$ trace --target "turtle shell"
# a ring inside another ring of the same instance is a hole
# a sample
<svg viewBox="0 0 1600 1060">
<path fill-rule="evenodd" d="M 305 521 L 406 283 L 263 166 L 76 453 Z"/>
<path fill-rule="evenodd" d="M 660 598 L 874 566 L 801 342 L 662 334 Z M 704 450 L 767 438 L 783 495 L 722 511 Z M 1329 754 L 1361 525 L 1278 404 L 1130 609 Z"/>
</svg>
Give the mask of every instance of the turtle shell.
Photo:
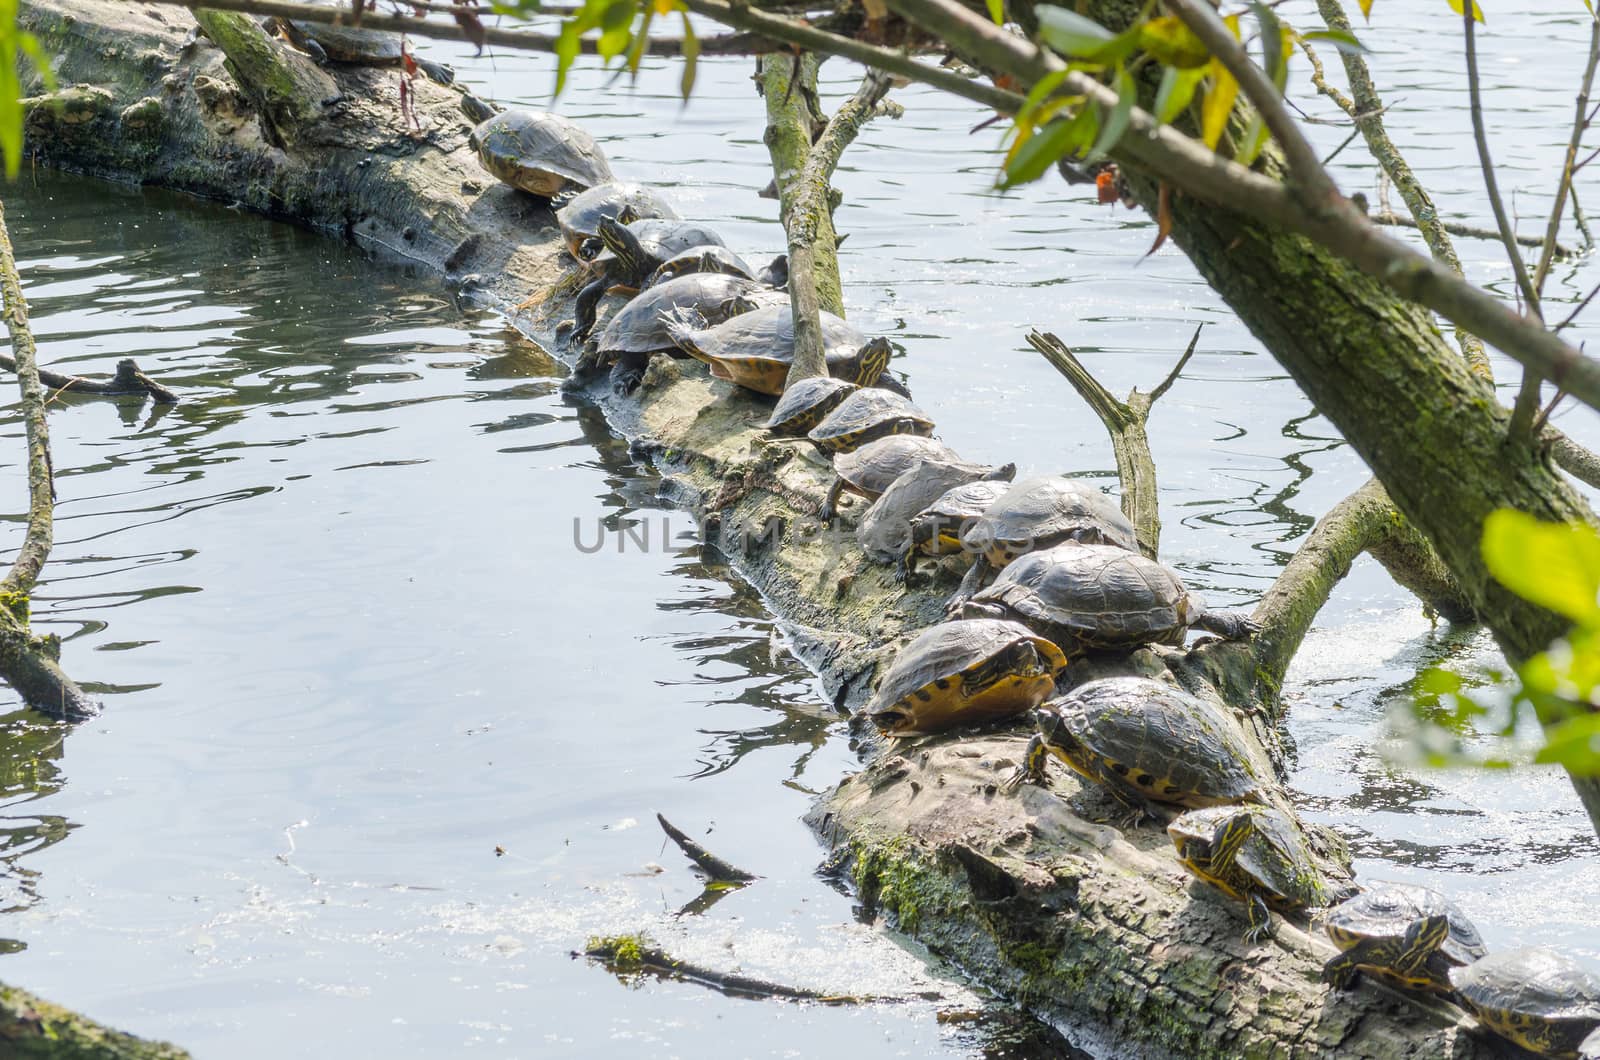
<svg viewBox="0 0 1600 1060">
<path fill-rule="evenodd" d="M 1260 801 L 1267 790 L 1271 767 L 1258 759 L 1235 718 L 1219 707 L 1165 683 L 1141 677 L 1127 676 L 1092 681 L 1045 705 L 1039 713 L 1040 732 L 1046 747 L 1081 776 L 1124 790 L 1136 798 L 1192 808 Z"/>
<path fill-rule="evenodd" d="M 813 376 L 798 381 L 785 389 L 765 427 L 776 435 L 801 436 L 859 388 L 856 384 L 830 376 Z"/>
<path fill-rule="evenodd" d="M 756 307 L 711 328 L 673 327 L 674 340 L 682 350 L 710 365 L 714 376 L 775 397 L 783 394 L 794 347 L 792 308 L 787 300 L 762 306 L 760 292 L 754 298 Z M 845 374 L 855 366 L 855 355 L 868 340 L 839 317 L 823 312 L 821 318 L 824 347 L 830 374 Z"/>
<path fill-rule="evenodd" d="M 756 273 L 740 256 L 724 245 L 718 244 L 704 244 L 685 249 L 662 262 L 647 281 L 647 287 L 681 276 L 701 272 L 723 273 L 753 280 L 757 279 Z"/>
<path fill-rule="evenodd" d="M 644 353 L 675 348 L 667 327 L 672 314 L 681 309 L 691 309 L 708 321 L 722 322 L 734 308 L 733 299 L 760 287 L 755 281 L 722 274 L 702 273 L 685 275 L 650 288 L 632 299 L 610 319 L 598 341 L 599 351 Z"/>
<path fill-rule="evenodd" d="M 1250 805 L 1212 807 L 1187 811 L 1169 825 L 1167 831 L 1187 869 L 1235 897 L 1246 898 L 1255 894 L 1279 910 L 1292 911 L 1328 904 L 1329 887 L 1301 827 L 1288 814 L 1276 808 Z M 1208 854 L 1212 838 L 1224 823 L 1246 813 L 1254 826 L 1231 862 L 1218 872 L 1193 857 L 1197 853 Z"/>
<path fill-rule="evenodd" d="M 1015 472 L 1015 466 L 1010 464 L 998 469 L 985 465 L 934 459 L 917 460 L 905 473 L 898 477 L 861 517 L 856 533 L 858 542 L 869 557 L 882 563 L 893 563 L 903 559 L 911 545 L 911 523 L 918 513 L 956 486 L 997 478 L 1001 487 Z"/>
<path fill-rule="evenodd" d="M 1461 1003 L 1489 1030 L 1543 1056 L 1574 1057 L 1585 1039 L 1600 1027 L 1600 978 L 1560 952 L 1542 948 L 1527 948 L 1489 955 L 1449 974 Z"/>
<path fill-rule="evenodd" d="M 634 221 L 625 226 L 638 240 L 645 254 L 645 260 L 639 263 L 639 272 L 622 275 L 615 271 L 610 274 L 616 279 L 630 281 L 635 285 L 642 285 L 659 264 L 695 247 L 720 246 L 723 241 L 717 233 L 698 223 L 666 218 L 647 218 Z M 617 270 L 622 264 L 616 252 L 608 247 L 594 257 L 591 263 L 594 271 Z"/>
<path fill-rule="evenodd" d="M 955 725 L 1005 717 L 1031 709 L 1049 695 L 1067 662 L 1056 647 L 1018 624 L 991 620 L 968 620 L 939 624 L 923 632 L 900 652 L 865 709 L 877 727 L 893 734 L 933 731 Z"/>
<path fill-rule="evenodd" d="M 612 181 L 613 177 L 608 161 L 595 139 L 579 126 L 550 112 L 527 110 L 505 110 L 474 127 L 468 140 L 485 169 L 502 181 L 539 196 L 552 197 L 565 191 L 581 191 Z"/>
<path fill-rule="evenodd" d="M 1112 545 L 1131 551 L 1138 551 L 1135 529 L 1114 501 L 1101 492 L 1079 481 L 1059 476 L 1030 478 L 1015 484 L 984 512 L 963 538 L 965 546 L 975 554 L 984 554 L 997 568 L 1030 551 L 1049 547 L 1067 541 Z"/>
<path fill-rule="evenodd" d="M 652 189 L 639 184 L 612 181 L 595 186 L 569 199 L 556 213 L 556 218 L 569 251 L 577 258 L 583 241 L 598 236 L 601 218 L 617 219 L 624 209 L 630 210 L 635 220 L 653 218 L 678 219 L 676 211 Z"/>
<path fill-rule="evenodd" d="M 979 480 L 951 489 L 937 499 L 914 518 L 911 525 L 912 538 L 921 553 L 936 556 L 958 553 L 963 549 L 962 536 L 1011 485 L 1008 481 Z"/>
<path fill-rule="evenodd" d="M 328 59 L 339 62 L 379 65 L 399 63 L 402 57 L 401 37 L 392 33 L 361 29 L 357 27 L 296 20 L 287 20 L 291 39 L 299 46 L 304 39 L 310 39 L 322 48 Z"/>
<path fill-rule="evenodd" d="M 1365 942 L 1387 943 L 1396 946 L 1403 942 L 1411 926 L 1424 917 L 1445 916 L 1449 932 L 1416 976 L 1405 976 L 1392 969 L 1363 963 L 1356 966 L 1359 970 L 1373 972 L 1398 985 L 1421 987 L 1439 992 L 1450 991 L 1449 971 L 1482 958 L 1487 952 L 1478 932 L 1460 908 L 1436 891 L 1412 884 L 1375 881 L 1372 886 L 1331 910 L 1324 924 L 1325 932 L 1343 952 Z"/>
<path fill-rule="evenodd" d="M 941 443 L 918 435 L 892 435 L 879 439 L 851 452 L 840 454 L 834 458 L 834 470 L 846 486 L 871 499 L 876 499 L 918 461 L 930 459 L 959 462 L 959 455 Z"/>
<path fill-rule="evenodd" d="M 1016 619 L 1056 642 L 1071 657 L 1093 650 L 1124 650 L 1152 643 L 1182 644 L 1191 616 L 1203 610 L 1173 571 L 1157 561 L 1115 546 L 1068 543 L 1025 554 L 1005 567 L 990 586 L 976 593 L 963 609 L 971 617 L 983 615 Z"/>
<path fill-rule="evenodd" d="M 892 391 L 868 386 L 850 395 L 809 432 L 807 437 L 823 451 L 829 453 L 849 452 L 870 441 L 892 434 L 912 434 L 931 436 L 934 424 L 926 414 L 906 397 Z"/>
</svg>

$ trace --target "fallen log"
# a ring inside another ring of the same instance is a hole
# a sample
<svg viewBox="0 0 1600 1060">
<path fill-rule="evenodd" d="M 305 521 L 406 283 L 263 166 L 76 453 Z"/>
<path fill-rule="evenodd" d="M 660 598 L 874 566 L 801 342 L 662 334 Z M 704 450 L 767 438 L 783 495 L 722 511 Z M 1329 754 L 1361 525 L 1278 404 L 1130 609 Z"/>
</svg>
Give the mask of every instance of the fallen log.
<svg viewBox="0 0 1600 1060">
<path fill-rule="evenodd" d="M 992 987 L 1020 1000 L 1107 1055 L 1210 1057 L 1333 1055 L 1357 1060 L 1498 1055 L 1452 1008 L 1405 1003 L 1372 989 L 1332 994 L 1317 975 L 1333 947 L 1317 934 L 1285 923 L 1276 941 L 1246 947 L 1239 910 L 1189 880 L 1159 828 L 1116 831 L 1091 822 L 1073 781 L 1003 795 L 997 785 L 1020 759 L 1027 732 L 1017 726 L 993 732 L 956 734 L 888 748 L 872 732 L 858 732 L 867 768 L 819 801 L 810 818 L 867 905 Z M 47 109 L 32 111 L 30 146 L 44 162 L 117 179 L 164 184 L 346 235 L 379 253 L 397 254 L 467 288 L 474 299 L 505 309 L 554 284 L 561 271 L 559 241 L 550 212 L 487 177 L 465 147 L 466 126 L 452 90 L 418 80 L 412 87 L 420 131 L 408 131 L 393 70 L 334 69 L 342 101 L 309 116 L 276 145 L 216 49 L 203 41 L 185 49 L 180 19 L 99 0 L 36 0 L 21 17 L 45 41 L 63 83 L 94 84 L 107 98 L 89 119 L 56 128 Z M 827 465 L 808 449 L 773 442 L 758 428 L 770 407 L 707 376 L 700 365 L 657 359 L 632 399 L 590 391 L 616 430 L 664 474 L 663 493 L 702 519 L 709 540 L 764 597 L 837 706 L 855 708 L 869 696 L 877 671 L 912 632 L 940 619 L 951 576 L 909 591 L 862 555 L 848 526 L 823 526 L 814 517 L 825 492 Z M 1270 596 L 1256 613 L 1279 650 L 1262 662 L 1234 645 L 1144 650 L 1113 664 L 1120 670 L 1165 675 L 1247 712 L 1265 749 L 1272 750 L 1276 688 L 1293 647 L 1356 553 L 1392 538 L 1382 497 L 1334 511 L 1321 526 L 1324 548 L 1297 556 L 1284 577 L 1295 592 Z M 517 326 L 554 349 L 553 337 L 532 318 L 517 317 Z M 143 103 L 152 80 L 162 87 L 154 107 Z"/>
<path fill-rule="evenodd" d="M 142 1039 L 113 1030 L 14 987 L 0 985 L 0 1055 L 17 1060 L 188 1060 L 189 1053 L 173 1045 Z"/>
</svg>

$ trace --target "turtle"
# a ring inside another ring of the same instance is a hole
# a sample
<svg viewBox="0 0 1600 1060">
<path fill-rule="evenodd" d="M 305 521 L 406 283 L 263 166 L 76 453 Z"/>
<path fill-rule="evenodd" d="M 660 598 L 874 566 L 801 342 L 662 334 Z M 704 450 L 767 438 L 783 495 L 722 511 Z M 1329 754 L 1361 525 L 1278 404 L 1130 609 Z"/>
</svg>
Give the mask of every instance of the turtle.
<svg viewBox="0 0 1600 1060">
<path fill-rule="evenodd" d="M 930 459 L 957 462 L 961 459 L 955 452 L 941 443 L 919 435 L 896 434 L 879 439 L 851 452 L 837 455 L 832 463 L 835 475 L 818 515 L 824 522 L 834 518 L 841 495 L 847 489 L 874 501 L 918 461 Z"/>
<path fill-rule="evenodd" d="M 566 118 L 544 111 L 513 109 L 499 112 L 473 128 L 468 141 L 486 170 L 502 181 L 547 201 L 563 193 L 584 191 L 614 179 L 603 150 L 589 133 Z"/>
<path fill-rule="evenodd" d="M 590 378 L 602 368 L 611 364 L 613 385 L 621 395 L 631 392 L 640 380 L 652 354 L 659 351 L 680 355 L 667 329 L 669 315 L 680 307 L 693 309 L 706 319 L 719 322 L 738 309 L 737 296 L 760 288 L 756 281 L 718 273 L 688 274 L 647 289 L 622 307 L 607 323 L 605 328 L 580 359 L 573 373 L 581 379 Z"/>
<path fill-rule="evenodd" d="M 917 462 L 895 480 L 861 517 L 856 533 L 857 540 L 866 554 L 875 561 L 896 566 L 896 579 L 903 583 L 909 580 L 912 569 L 911 521 L 924 509 L 955 486 L 976 481 L 1005 484 L 1015 477 L 1016 467 L 1012 462 L 999 467 L 959 461 L 928 459 Z"/>
<path fill-rule="evenodd" d="M 1033 711 L 1037 731 L 1028 744 L 1024 765 L 1006 782 L 1011 791 L 1026 781 L 1046 785 L 1046 756 L 1054 755 L 1082 777 L 1099 783 L 1130 811 L 1127 823 L 1155 817 L 1151 803 L 1193 808 L 1264 802 L 1271 787 L 1271 769 L 1251 747 L 1234 715 L 1211 703 L 1163 682 L 1136 676 L 1121 676 L 1090 681 Z"/>
<path fill-rule="evenodd" d="M 913 574 L 917 555 L 940 556 L 954 554 L 963 551 L 963 536 L 998 498 L 1006 493 L 1011 486 L 1010 481 L 980 480 L 958 486 L 946 492 L 911 519 L 909 549 L 905 562 L 907 578 Z"/>
<path fill-rule="evenodd" d="M 1325 931 L 1341 952 L 1324 964 L 1323 979 L 1338 989 L 1349 989 L 1363 972 L 1400 987 L 1448 997 L 1455 993 L 1449 978 L 1451 970 L 1485 957 L 1487 951 L 1476 929 L 1457 906 L 1435 890 L 1412 884 L 1377 881 L 1369 888 L 1331 910 L 1324 924 Z"/>
<path fill-rule="evenodd" d="M 1579 1060 L 1600 1060 L 1600 1029 L 1597 1030 L 1584 1039 L 1578 1050 Z"/>
<path fill-rule="evenodd" d="M 1270 907 L 1289 914 L 1324 905 L 1340 897 L 1327 879 L 1300 825 L 1287 813 L 1275 807 L 1244 804 L 1211 807 L 1184 812 L 1166 828 L 1183 866 L 1206 882 L 1247 903 L 1249 926 L 1243 938 L 1254 945 L 1272 934 Z"/>
<path fill-rule="evenodd" d="M 479 124 L 490 119 L 502 109 L 497 105 L 478 96 L 469 91 L 464 91 L 459 102 L 459 110 L 475 125 Z"/>
<path fill-rule="evenodd" d="M 785 299 L 783 303 L 761 305 L 713 327 L 705 327 L 691 315 L 682 314 L 670 329 L 679 348 L 711 366 L 713 376 L 761 393 L 778 396 L 783 393 L 793 356 L 794 338 L 792 308 Z M 880 380 L 893 350 L 884 338 L 870 342 L 841 319 L 824 311 L 821 315 L 823 345 L 830 374 L 864 385 Z"/>
<path fill-rule="evenodd" d="M 573 339 L 579 341 L 587 338 L 595 323 L 599 301 L 606 292 L 614 288 L 638 291 L 653 271 L 665 260 L 690 247 L 721 243 L 720 236 L 700 224 L 674 219 L 653 218 L 624 222 L 603 216 L 598 223 L 599 238 L 606 248 L 588 261 L 589 282 L 577 293 Z"/>
<path fill-rule="evenodd" d="M 1229 640 L 1246 639 L 1260 628 L 1241 612 L 1208 610 L 1200 599 L 1188 591 L 1176 573 L 1162 563 L 1113 545 L 1089 545 L 1072 542 L 1028 553 L 1008 564 L 990 586 L 978 592 L 960 609 L 963 616 L 1017 619 L 1057 643 L 1070 658 L 1094 651 L 1130 650 L 1146 644 L 1182 645 L 1189 627 L 1197 627 Z"/>
<path fill-rule="evenodd" d="M 889 390 L 867 386 L 850 395 L 806 435 L 824 453 L 834 454 L 852 451 L 869 442 L 891 434 L 912 434 L 931 436 L 934 425 L 929 417 L 906 397 Z"/>
<path fill-rule="evenodd" d="M 802 436 L 838 405 L 858 389 L 856 384 L 831 376 L 810 376 L 787 386 L 764 427 L 772 433 L 782 436 Z"/>
<path fill-rule="evenodd" d="M 953 611 L 986 582 L 996 570 L 1029 551 L 1046 548 L 1068 541 L 1110 545 L 1137 552 L 1138 544 L 1135 529 L 1116 503 L 1104 494 L 1081 481 L 1061 476 L 1042 476 L 1019 481 L 991 504 L 961 537 L 964 549 L 976 558 L 949 606 Z"/>
<path fill-rule="evenodd" d="M 1485 1028 L 1542 1057 L 1578 1058 L 1600 1026 L 1600 978 L 1566 955 L 1546 948 L 1531 947 L 1489 955 L 1463 967 L 1452 968 L 1448 974 L 1456 998 Z"/>
<path fill-rule="evenodd" d="M 363 29 L 358 26 L 307 21 L 269 16 L 260 23 L 269 34 L 280 34 L 295 47 L 306 53 L 321 66 L 333 62 L 377 66 L 402 64 L 405 49 L 399 34 Z M 442 85 L 454 84 L 455 74 L 451 67 L 413 54 L 412 61 L 425 76 Z M 336 6 L 348 14 L 348 4 Z M 336 5 L 318 4 L 331 9 Z"/>
<path fill-rule="evenodd" d="M 641 184 L 612 181 L 595 186 L 568 199 L 556 213 L 556 219 L 568 250 L 574 258 L 584 259 L 598 253 L 604 246 L 599 241 L 599 224 L 602 218 L 612 218 L 624 224 L 646 219 L 678 220 L 678 214 L 656 191 Z"/>
<path fill-rule="evenodd" d="M 899 653 L 864 710 L 877 728 L 889 736 L 920 733 L 1011 716 L 1034 707 L 1049 695 L 1067 662 L 1056 647 L 1015 622 L 972 620 L 938 624 L 922 632 Z"/>
<path fill-rule="evenodd" d="M 646 281 L 645 288 L 684 275 L 700 272 L 725 273 L 759 281 L 765 287 L 784 287 L 787 283 L 787 254 L 780 254 L 762 270 L 755 270 L 741 257 L 724 245 L 710 244 L 688 248 L 661 263 Z"/>
</svg>

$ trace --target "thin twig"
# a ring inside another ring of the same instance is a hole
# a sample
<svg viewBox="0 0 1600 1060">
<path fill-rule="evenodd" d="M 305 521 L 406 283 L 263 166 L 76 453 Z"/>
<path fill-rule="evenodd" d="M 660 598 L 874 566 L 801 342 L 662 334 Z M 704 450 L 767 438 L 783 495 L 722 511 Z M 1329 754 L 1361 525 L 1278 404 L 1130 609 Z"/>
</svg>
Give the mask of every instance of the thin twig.
<svg viewBox="0 0 1600 1060">
<path fill-rule="evenodd" d="M 1196 351 L 1198 342 L 1205 323 L 1202 321 L 1197 327 L 1184 353 L 1166 377 L 1149 393 L 1148 400 L 1151 405 L 1158 401 L 1171 387 Z"/>
<path fill-rule="evenodd" d="M 1572 325 L 1577 317 L 1584 311 L 1600 292 L 1600 285 L 1596 285 L 1581 301 L 1562 321 L 1551 330 L 1558 332 Z"/>
<path fill-rule="evenodd" d="M 1574 220 L 1583 238 L 1582 252 L 1587 253 L 1592 252 L 1595 246 L 1595 239 L 1590 227 L 1586 216 L 1578 200 L 1578 189 L 1574 186 L 1570 190 L 1569 194 L 1572 204 Z"/>
<path fill-rule="evenodd" d="M 1500 242 L 1501 238 L 1499 231 L 1456 222 L 1443 222 L 1435 220 L 1434 224 L 1443 231 L 1451 235 Z M 1416 219 L 1387 211 L 1369 215 L 1374 224 L 1421 229 Z M 1515 238 L 1519 245 L 1537 249 L 1544 245 L 1543 238 L 1518 234 Z M 1576 250 L 1558 242 L 1556 246 L 1557 256 L 1564 258 L 1576 257 Z"/>
<path fill-rule="evenodd" d="M 1591 30 L 1588 54 L 1579 92 L 1576 99 L 1574 121 L 1546 230 L 1540 255 L 1533 277 L 1533 288 L 1542 294 L 1545 281 L 1557 251 L 1557 239 L 1566 208 L 1566 203 L 1577 169 L 1577 154 L 1589 122 L 1588 103 L 1597 67 L 1600 63 L 1600 18 L 1591 13 Z"/>
<path fill-rule="evenodd" d="M 682 851 L 692 861 L 715 882 L 746 883 L 759 879 L 755 875 L 733 866 L 710 852 L 668 821 L 658 812 L 656 818 L 666 834 Z"/>
</svg>

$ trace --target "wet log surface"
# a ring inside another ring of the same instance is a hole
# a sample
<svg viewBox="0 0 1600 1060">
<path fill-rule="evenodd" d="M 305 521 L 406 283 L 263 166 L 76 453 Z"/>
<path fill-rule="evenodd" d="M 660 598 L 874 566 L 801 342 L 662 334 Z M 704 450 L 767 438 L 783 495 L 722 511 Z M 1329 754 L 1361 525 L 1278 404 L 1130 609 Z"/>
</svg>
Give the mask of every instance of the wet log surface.
<svg viewBox="0 0 1600 1060">
<path fill-rule="evenodd" d="M 1446 1006 L 1423 1006 L 1369 986 L 1335 995 L 1318 978 L 1332 947 L 1316 929 L 1280 921 L 1277 940 L 1246 946 L 1242 907 L 1193 882 L 1179 867 L 1163 831 L 1147 825 L 1124 833 L 1093 822 L 1109 805 L 1055 770 L 1050 791 L 1027 786 L 1011 797 L 997 787 L 1021 759 L 1027 731 L 1021 727 L 902 742 L 892 749 L 856 725 L 865 770 L 820 799 L 808 817 L 830 850 L 829 867 L 853 884 L 867 907 L 995 989 L 1060 1025 L 1072 1039 L 1119 1057 L 1485 1057 L 1503 1054 Z M 381 254 L 400 256 L 460 288 L 470 298 L 503 310 L 552 285 L 566 265 L 551 211 L 487 176 L 468 148 L 458 91 L 414 81 L 417 130 L 402 115 L 395 69 L 331 67 L 342 98 L 311 115 L 289 141 L 268 133 L 216 47 L 203 40 L 185 47 L 186 12 L 90 0 L 34 0 L 23 10 L 23 23 L 43 39 L 71 105 L 30 107 L 29 143 L 39 162 L 113 179 L 186 190 L 348 237 Z M 955 575 L 909 592 L 859 551 L 849 528 L 863 507 L 847 507 L 839 530 L 817 521 L 829 467 L 809 446 L 769 439 L 759 428 L 771 405 L 708 377 L 698 362 L 656 361 L 633 398 L 617 398 L 601 383 L 587 392 L 637 454 L 662 472 L 662 498 L 704 519 L 711 542 L 758 590 L 839 709 L 864 703 L 879 669 L 911 633 L 939 619 Z M 1202 695 L 1265 686 L 1248 653 L 1221 645 L 1194 651 L 1148 650 L 1099 666 L 1100 671 L 1163 673 Z M 1257 738 L 1269 754 L 1276 745 L 1266 718 L 1275 704 L 1234 702 L 1254 715 Z M 515 315 L 516 326 L 571 361 L 552 334 L 546 322 Z"/>
</svg>

